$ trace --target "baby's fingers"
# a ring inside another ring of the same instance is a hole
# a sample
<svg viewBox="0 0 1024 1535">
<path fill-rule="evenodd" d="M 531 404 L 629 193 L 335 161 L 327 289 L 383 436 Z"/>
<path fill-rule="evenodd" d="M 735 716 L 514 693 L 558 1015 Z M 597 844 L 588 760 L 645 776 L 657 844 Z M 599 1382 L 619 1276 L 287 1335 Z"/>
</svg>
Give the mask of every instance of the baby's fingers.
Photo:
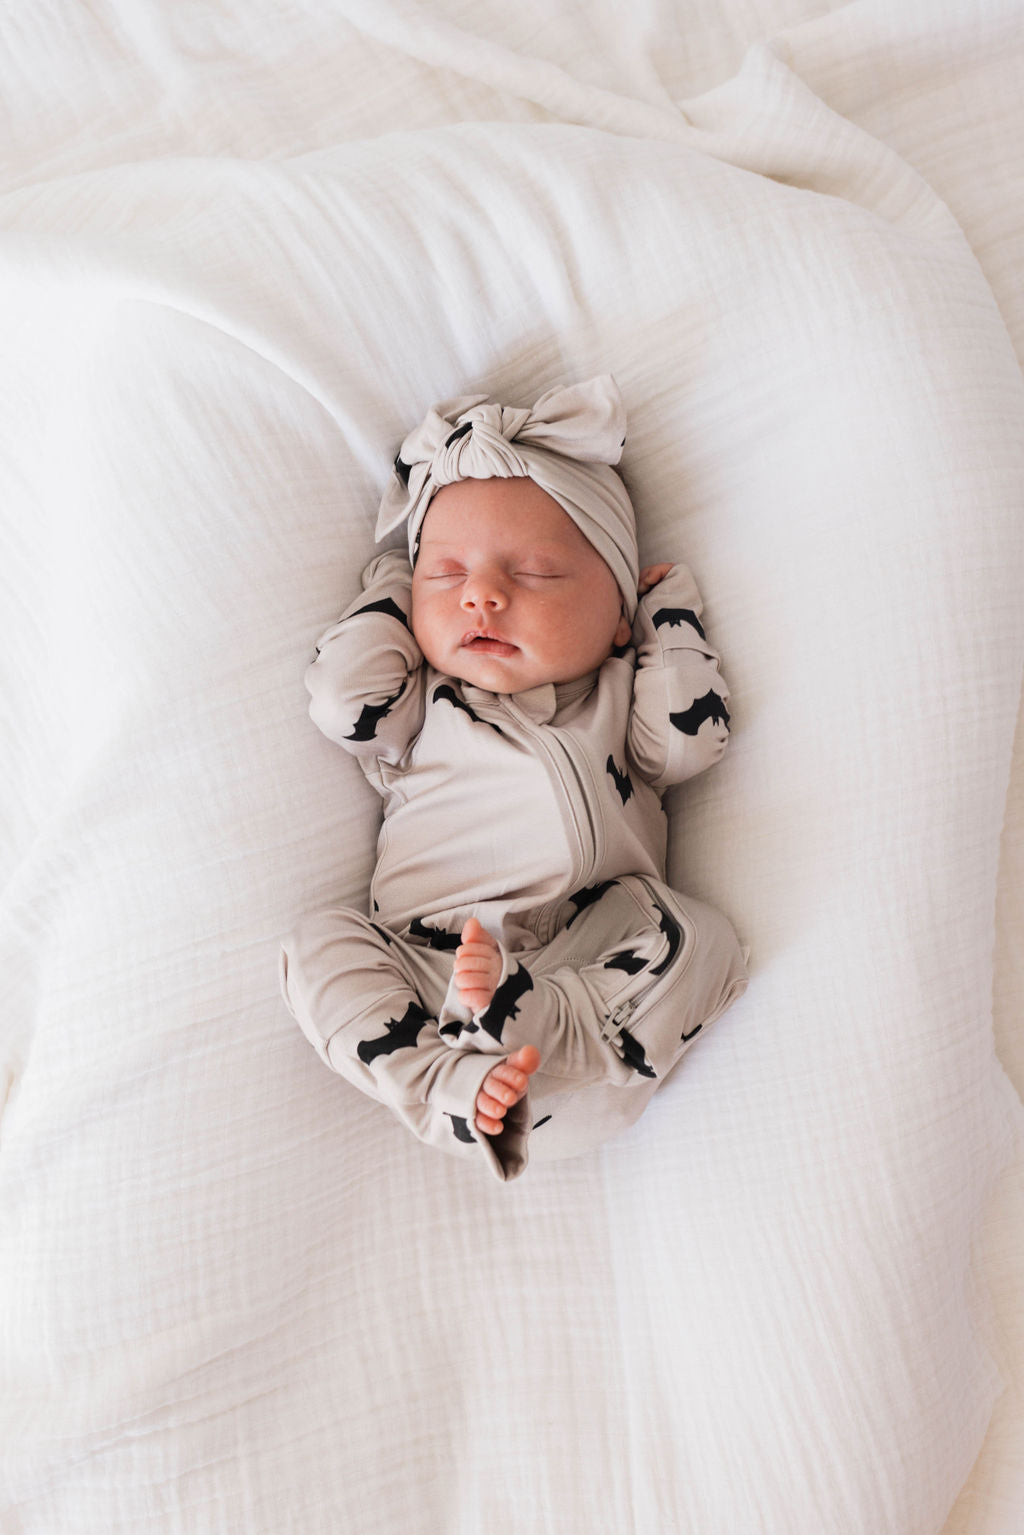
<svg viewBox="0 0 1024 1535">
<path fill-rule="evenodd" d="M 638 595 L 644 595 L 668 575 L 673 566 L 669 562 L 644 568 L 640 573 L 638 580 Z"/>
</svg>

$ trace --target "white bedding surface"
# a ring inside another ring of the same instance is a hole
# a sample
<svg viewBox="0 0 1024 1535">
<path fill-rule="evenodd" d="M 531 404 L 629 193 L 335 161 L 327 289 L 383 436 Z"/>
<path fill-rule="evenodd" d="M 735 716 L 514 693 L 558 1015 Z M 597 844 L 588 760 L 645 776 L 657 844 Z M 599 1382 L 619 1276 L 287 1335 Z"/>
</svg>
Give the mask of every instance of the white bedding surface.
<svg viewBox="0 0 1024 1535">
<path fill-rule="evenodd" d="M 1022 1004 L 1024 741 L 1013 751 L 1024 655 L 1024 297 L 1024 112 L 1017 95 L 1024 35 L 1018 4 L 672 6 L 540 5 L 374 3 L 72 6 L 9 10 L 0 84 L 10 131 L 0 181 L 4 314 L 2 699 L 5 1108 L 0 1119 L 0 1530 L 6 1535 L 210 1532 L 781 1535 L 1019 1535 L 1024 1496 Z M 313 640 L 350 599 L 370 550 L 378 494 L 401 436 L 433 400 L 478 388 L 517 401 L 609 368 L 631 412 L 624 471 L 640 512 L 642 559 L 685 558 L 697 573 L 733 692 L 733 742 L 724 765 L 670 798 L 674 879 L 727 911 L 751 947 L 752 987 L 625 1136 L 596 1153 L 499 1185 L 425 1149 L 316 1061 L 276 995 L 276 942 L 301 909 L 365 898 L 379 808 L 356 768 L 308 724 L 301 676 Z"/>
</svg>

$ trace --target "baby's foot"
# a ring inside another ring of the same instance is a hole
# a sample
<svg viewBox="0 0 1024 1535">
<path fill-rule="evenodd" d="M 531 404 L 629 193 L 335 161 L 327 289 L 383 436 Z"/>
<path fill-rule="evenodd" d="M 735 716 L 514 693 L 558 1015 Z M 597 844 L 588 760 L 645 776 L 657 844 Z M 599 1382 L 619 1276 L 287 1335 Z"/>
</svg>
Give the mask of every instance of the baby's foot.
<svg viewBox="0 0 1024 1535">
<path fill-rule="evenodd" d="M 483 1011 L 492 999 L 501 974 L 501 958 L 498 944 L 475 918 L 470 918 L 463 927 L 460 945 L 456 951 L 454 966 L 454 978 L 461 1000 L 475 1014 Z"/>
<path fill-rule="evenodd" d="M 527 1089 L 530 1076 L 538 1069 L 541 1058 L 538 1050 L 531 1045 L 520 1048 L 490 1071 L 477 1095 L 475 1110 L 475 1123 L 478 1130 L 490 1136 L 498 1135 L 503 1130 L 503 1122 L 506 1111 L 523 1097 Z"/>
</svg>

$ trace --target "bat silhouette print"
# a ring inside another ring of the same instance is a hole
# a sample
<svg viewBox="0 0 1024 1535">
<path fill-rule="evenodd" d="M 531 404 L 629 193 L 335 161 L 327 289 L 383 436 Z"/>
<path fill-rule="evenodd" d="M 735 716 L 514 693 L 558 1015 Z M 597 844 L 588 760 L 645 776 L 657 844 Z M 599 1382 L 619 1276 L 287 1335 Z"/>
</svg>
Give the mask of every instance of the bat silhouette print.
<svg viewBox="0 0 1024 1535">
<path fill-rule="evenodd" d="M 441 683 L 435 688 L 432 697 L 432 702 L 444 701 L 468 715 L 471 721 L 475 723 L 485 723 L 500 734 L 500 728 L 495 724 L 489 721 L 483 721 L 464 700 L 460 699 L 452 686 L 446 683 Z"/>
<path fill-rule="evenodd" d="M 633 786 L 627 770 L 619 770 L 613 756 L 609 755 L 606 765 L 606 769 L 612 779 L 623 805 L 627 803 L 633 792 Z"/>
<path fill-rule="evenodd" d="M 645 961 L 632 950 L 627 950 L 612 956 L 605 963 L 603 968 L 620 970 L 630 975 L 638 974 L 644 967 Z"/>
<path fill-rule="evenodd" d="M 353 741 L 368 741 L 375 738 L 378 724 L 390 711 L 392 707 L 402 696 L 405 690 L 405 681 L 398 691 L 385 699 L 379 705 L 364 705 L 352 731 L 345 739 Z"/>
<path fill-rule="evenodd" d="M 420 916 L 412 919 L 409 928 L 409 936 L 425 940 L 430 948 L 438 950 L 454 950 L 458 948 L 461 941 L 459 936 L 439 928 L 428 926 Z"/>
<path fill-rule="evenodd" d="M 569 896 L 569 900 L 578 908 L 565 924 L 567 928 L 579 917 L 582 912 L 597 901 L 609 888 L 614 881 L 608 880 L 589 887 L 585 887 Z"/>
<path fill-rule="evenodd" d="M 672 963 L 681 946 L 683 939 L 682 930 L 669 913 L 660 903 L 655 903 L 660 914 L 659 925 L 660 931 L 666 936 L 669 946 L 668 953 L 659 965 L 652 967 L 650 973 L 653 976 L 661 975 Z"/>
<path fill-rule="evenodd" d="M 702 724 L 707 720 L 723 724 L 728 727 L 730 716 L 722 699 L 713 690 L 709 690 L 704 696 L 698 699 L 685 711 L 669 713 L 669 718 L 672 725 L 684 734 L 696 736 Z"/>
<path fill-rule="evenodd" d="M 520 999 L 533 988 L 533 981 L 529 972 L 522 966 L 517 964 L 516 969 L 510 973 L 496 990 L 485 1012 L 480 1019 L 480 1026 L 500 1044 L 504 1026 L 508 1021 L 518 1016 Z"/>
<path fill-rule="evenodd" d="M 706 634 L 696 614 L 691 610 L 683 608 L 661 608 L 653 616 L 653 624 L 655 628 L 665 625 L 675 627 L 685 622 L 695 629 L 701 639 L 706 640 Z"/>
<path fill-rule="evenodd" d="M 400 621 L 406 628 L 410 628 L 409 619 L 393 598 L 387 597 L 368 604 L 351 615 L 352 618 L 369 613 L 380 613 L 394 618 Z"/>
<path fill-rule="evenodd" d="M 377 1038 L 360 1042 L 357 1048 L 357 1054 L 360 1060 L 369 1066 L 378 1056 L 390 1055 L 403 1048 L 411 1048 L 416 1045 L 419 1033 L 430 1020 L 430 1015 L 417 1002 L 411 1001 L 401 1019 L 393 1019 L 386 1022 L 386 1034 Z"/>
<path fill-rule="evenodd" d="M 451 1121 L 454 1135 L 457 1140 L 471 1144 L 475 1142 L 475 1138 L 470 1131 L 467 1119 L 450 1113 L 445 1114 Z"/>
<path fill-rule="evenodd" d="M 656 1078 L 656 1073 L 648 1061 L 642 1046 L 639 1042 L 627 1029 L 623 1028 L 618 1036 L 618 1041 L 625 1063 L 637 1072 L 641 1077 Z"/>
</svg>

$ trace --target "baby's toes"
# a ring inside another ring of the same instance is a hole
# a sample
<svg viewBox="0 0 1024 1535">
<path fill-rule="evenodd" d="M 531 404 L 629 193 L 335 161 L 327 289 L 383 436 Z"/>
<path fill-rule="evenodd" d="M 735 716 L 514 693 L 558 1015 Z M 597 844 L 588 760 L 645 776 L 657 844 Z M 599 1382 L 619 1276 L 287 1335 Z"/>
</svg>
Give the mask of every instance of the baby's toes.
<svg viewBox="0 0 1024 1535">
<path fill-rule="evenodd" d="M 526 1074 L 510 1066 L 506 1062 L 493 1070 L 487 1079 L 489 1091 L 502 1098 L 508 1106 L 518 1100 L 526 1090 L 529 1081 Z"/>
<path fill-rule="evenodd" d="M 477 1107 L 478 1111 L 493 1119 L 501 1119 L 505 1115 L 508 1105 L 486 1089 L 482 1089 L 477 1098 Z"/>
</svg>

